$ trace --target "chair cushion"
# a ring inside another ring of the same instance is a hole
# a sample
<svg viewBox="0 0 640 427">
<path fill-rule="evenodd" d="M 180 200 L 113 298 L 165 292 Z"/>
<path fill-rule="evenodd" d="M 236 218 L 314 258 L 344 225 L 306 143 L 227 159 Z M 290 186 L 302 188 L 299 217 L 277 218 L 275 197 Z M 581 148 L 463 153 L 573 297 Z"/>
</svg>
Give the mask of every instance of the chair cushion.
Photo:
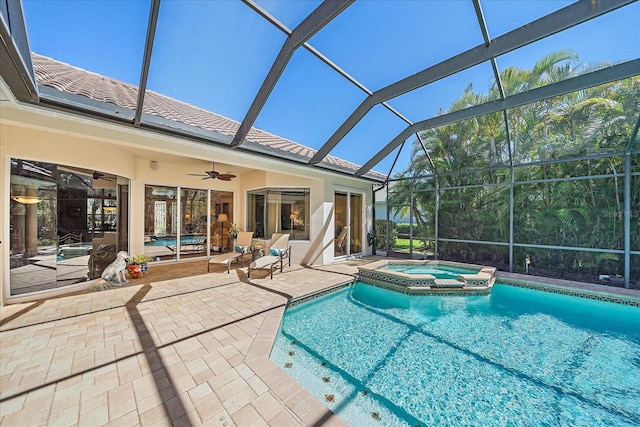
<svg viewBox="0 0 640 427">
<path fill-rule="evenodd" d="M 272 248 L 270 250 L 270 254 L 274 256 L 281 256 L 286 253 L 286 249 L 282 249 Z"/>
<path fill-rule="evenodd" d="M 237 252 L 244 254 L 248 252 L 249 250 L 249 246 L 240 246 L 236 245 L 234 248 L 234 251 Z"/>
</svg>

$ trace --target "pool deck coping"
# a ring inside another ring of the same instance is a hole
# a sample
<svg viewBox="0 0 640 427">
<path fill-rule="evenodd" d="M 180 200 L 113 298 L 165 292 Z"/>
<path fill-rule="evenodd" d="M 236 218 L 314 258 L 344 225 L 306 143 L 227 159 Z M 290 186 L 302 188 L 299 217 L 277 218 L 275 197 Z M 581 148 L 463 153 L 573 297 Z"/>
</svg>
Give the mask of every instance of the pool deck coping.
<svg viewBox="0 0 640 427">
<path fill-rule="evenodd" d="M 640 290 L 617 287 L 590 283 L 559 279 L 547 278 L 522 274 L 497 271 L 496 276 L 497 283 L 503 283 L 509 285 L 541 290 L 549 292 L 622 304 L 636 306 L 640 307 Z"/>
</svg>

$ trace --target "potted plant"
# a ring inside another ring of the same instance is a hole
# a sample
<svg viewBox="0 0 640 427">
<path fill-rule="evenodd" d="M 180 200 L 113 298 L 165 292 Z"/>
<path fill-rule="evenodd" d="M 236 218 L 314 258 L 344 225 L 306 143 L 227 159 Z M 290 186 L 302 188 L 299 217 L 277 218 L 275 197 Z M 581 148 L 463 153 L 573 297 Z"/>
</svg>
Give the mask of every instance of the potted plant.
<svg viewBox="0 0 640 427">
<path fill-rule="evenodd" d="M 130 274 L 133 279 L 137 278 L 142 277 L 147 270 L 148 266 L 148 262 L 152 262 L 153 258 L 146 254 L 136 254 L 128 259 L 128 269 Z"/>
<path fill-rule="evenodd" d="M 238 232 L 242 230 L 234 223 L 231 223 L 230 226 L 229 231 L 229 235 L 233 240 L 237 239 Z"/>
</svg>

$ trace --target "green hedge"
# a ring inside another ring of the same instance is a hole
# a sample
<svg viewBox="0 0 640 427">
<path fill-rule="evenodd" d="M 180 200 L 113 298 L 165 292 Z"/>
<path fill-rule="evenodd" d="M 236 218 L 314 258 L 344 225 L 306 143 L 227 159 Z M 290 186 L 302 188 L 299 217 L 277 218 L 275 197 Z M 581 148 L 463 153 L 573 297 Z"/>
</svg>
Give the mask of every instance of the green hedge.
<svg viewBox="0 0 640 427">
<path fill-rule="evenodd" d="M 385 238 L 387 230 L 387 220 L 376 220 L 375 223 L 375 250 L 386 250 L 386 243 L 387 243 Z M 391 246 L 395 245 L 397 239 L 398 233 L 397 225 L 393 222 L 389 220 L 389 232 L 390 244 Z"/>
</svg>

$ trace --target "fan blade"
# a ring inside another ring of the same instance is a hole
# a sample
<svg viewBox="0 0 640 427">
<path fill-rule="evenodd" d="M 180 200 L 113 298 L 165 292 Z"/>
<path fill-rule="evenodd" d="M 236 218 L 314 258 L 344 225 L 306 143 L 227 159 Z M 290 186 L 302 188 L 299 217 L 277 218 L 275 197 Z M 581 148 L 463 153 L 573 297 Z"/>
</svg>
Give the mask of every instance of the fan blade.
<svg viewBox="0 0 640 427">
<path fill-rule="evenodd" d="M 195 176 L 204 176 L 208 177 L 208 175 L 200 174 L 188 174 L 186 175 Z"/>
<path fill-rule="evenodd" d="M 229 181 L 237 176 L 230 174 L 219 174 L 217 178 L 224 181 Z"/>
</svg>

